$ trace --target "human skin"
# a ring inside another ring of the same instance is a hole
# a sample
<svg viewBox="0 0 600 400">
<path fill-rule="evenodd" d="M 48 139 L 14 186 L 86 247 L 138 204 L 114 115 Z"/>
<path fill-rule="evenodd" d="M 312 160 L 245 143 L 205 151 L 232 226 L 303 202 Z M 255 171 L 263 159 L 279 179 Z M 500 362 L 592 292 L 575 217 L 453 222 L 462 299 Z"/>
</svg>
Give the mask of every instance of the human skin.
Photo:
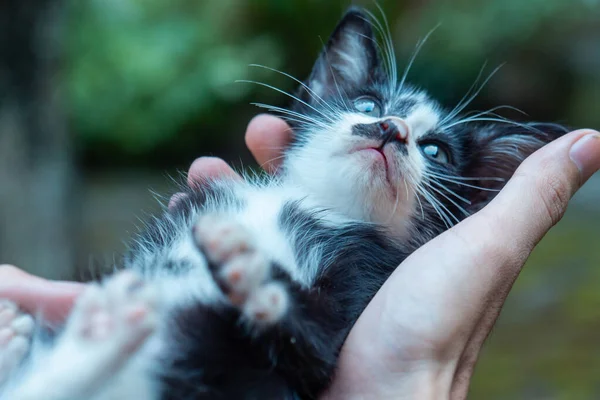
<svg viewBox="0 0 600 400">
<path fill-rule="evenodd" d="M 600 168 L 600 134 L 592 130 L 579 130 L 570 133 L 544 147 L 525 160 L 505 187 L 489 205 L 420 248 L 400 265 L 370 303 L 353 328 L 343 347 L 336 376 L 324 399 L 462 399 L 466 397 L 471 377 L 481 348 L 496 320 L 507 296 L 530 253 L 547 232 L 561 219 L 573 194 Z M 63 318 L 85 285 L 67 282 L 53 282 L 29 275 L 12 266 L 1 266 L 0 271 L 0 297 L 12 299 L 29 312 L 41 311 L 51 320 L 58 321 Z M 260 115 L 251 121 L 246 132 L 246 143 L 261 166 L 271 173 L 277 173 L 280 151 L 290 142 L 292 133 L 285 121 L 269 115 Z M 192 187 L 201 177 L 222 176 L 241 179 L 222 159 L 204 157 L 196 160 L 189 169 L 188 184 Z"/>
</svg>

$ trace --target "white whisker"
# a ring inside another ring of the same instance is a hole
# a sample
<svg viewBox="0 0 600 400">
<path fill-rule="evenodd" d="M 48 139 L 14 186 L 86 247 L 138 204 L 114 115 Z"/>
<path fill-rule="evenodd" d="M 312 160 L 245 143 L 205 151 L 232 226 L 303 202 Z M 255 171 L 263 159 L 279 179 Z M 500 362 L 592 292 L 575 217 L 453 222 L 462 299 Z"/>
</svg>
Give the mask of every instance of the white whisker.
<svg viewBox="0 0 600 400">
<path fill-rule="evenodd" d="M 437 185 L 438 188 L 445 191 L 451 195 L 452 195 L 458 199 L 469 205 L 473 204 L 472 203 L 471 201 L 459 195 L 440 182 L 434 179 L 430 179 L 429 182 L 433 184 Z"/>
<path fill-rule="evenodd" d="M 266 87 L 283 94 L 303 104 L 319 114 L 330 121 L 335 122 L 323 112 L 319 110 L 307 103 L 295 96 L 281 89 L 275 87 L 271 85 L 261 82 L 249 80 L 238 80 L 235 82 L 244 83 L 250 83 L 255 84 Z"/>
<path fill-rule="evenodd" d="M 335 112 L 333 108 L 320 96 L 315 92 L 310 87 L 300 80 L 289 74 L 271 67 L 266 66 L 258 64 L 250 64 L 251 67 L 256 67 L 266 69 L 280 74 L 291 79 L 299 84 L 306 89 L 309 94 L 316 100 L 320 103 L 326 106 L 333 112 Z"/>
<path fill-rule="evenodd" d="M 424 182 L 424 184 L 432 190 L 434 191 L 445 198 L 449 201 L 462 212 L 466 215 L 464 216 L 468 216 L 471 214 L 448 196 L 444 194 L 444 193 L 428 183 L 429 182 Z"/>
<path fill-rule="evenodd" d="M 327 128 L 328 126 L 323 122 L 316 119 L 300 113 L 290 110 L 283 108 L 262 103 L 251 103 L 252 105 L 272 111 L 298 118 L 303 120 L 303 122 L 313 124 L 322 128 Z"/>
<path fill-rule="evenodd" d="M 423 39 L 418 42 L 416 47 L 406 67 L 403 75 L 399 85 L 399 91 L 402 91 L 405 81 L 416 58 L 420 52 L 422 48 L 432 34 L 440 25 L 440 23 L 427 33 Z"/>
<path fill-rule="evenodd" d="M 447 181 L 453 183 L 457 185 L 476 189 L 486 191 L 495 192 L 499 192 L 500 190 L 501 189 L 496 189 L 486 188 L 470 184 L 465 183 L 458 180 L 453 179 L 444 177 L 438 177 L 440 176 L 436 177 L 441 180 Z"/>
<path fill-rule="evenodd" d="M 492 71 L 488 76 L 482 83 L 476 91 L 465 100 L 464 101 L 464 96 L 455 108 L 448 116 L 443 119 L 443 124 L 441 122 L 440 125 L 445 125 L 444 124 L 450 121 L 464 110 L 479 94 L 486 85 L 497 72 L 502 68 L 504 64 L 501 64 Z M 474 84 L 475 85 L 479 79 L 484 67 L 485 69 L 485 63 Z M 467 93 L 465 97 L 471 92 L 473 85 Z M 444 126 L 442 127 L 446 129 L 454 125 Z"/>
</svg>

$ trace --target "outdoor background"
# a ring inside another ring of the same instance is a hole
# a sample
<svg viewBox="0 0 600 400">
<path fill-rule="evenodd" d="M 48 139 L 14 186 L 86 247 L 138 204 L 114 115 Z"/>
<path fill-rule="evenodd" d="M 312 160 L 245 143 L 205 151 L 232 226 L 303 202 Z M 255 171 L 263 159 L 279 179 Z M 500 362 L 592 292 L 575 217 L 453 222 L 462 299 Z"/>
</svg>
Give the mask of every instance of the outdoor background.
<svg viewBox="0 0 600 400">
<path fill-rule="evenodd" d="M 278 93 L 234 81 L 238 79 L 259 80 L 291 91 L 295 84 L 274 73 L 247 66 L 257 62 L 305 79 L 319 50 L 349 2 L 309 0 L 5 0 L 0 3 L 0 262 L 15 264 L 40 275 L 55 278 L 83 278 L 118 259 L 128 239 L 147 214 L 161 209 L 154 193 L 170 195 L 175 183 L 197 155 L 219 155 L 239 168 L 256 167 L 242 140 L 246 125 L 259 110 L 249 104 L 254 101 L 285 106 L 288 100 Z M 487 60 L 487 72 L 506 62 L 473 103 L 472 110 L 508 104 L 526 111 L 533 120 L 562 122 L 574 127 L 600 127 L 600 4 L 598 0 L 473 0 L 451 1 L 395 0 L 381 2 L 392 27 L 400 67 L 404 66 L 417 41 L 441 22 L 416 60 L 408 79 L 423 86 L 448 106 L 456 105 Z M 519 279 L 478 365 L 470 397 L 474 399 L 600 399 L 600 177 L 596 177 L 576 197 L 564 220 L 541 243 Z M 358 2 L 377 12 L 373 2 Z"/>
</svg>

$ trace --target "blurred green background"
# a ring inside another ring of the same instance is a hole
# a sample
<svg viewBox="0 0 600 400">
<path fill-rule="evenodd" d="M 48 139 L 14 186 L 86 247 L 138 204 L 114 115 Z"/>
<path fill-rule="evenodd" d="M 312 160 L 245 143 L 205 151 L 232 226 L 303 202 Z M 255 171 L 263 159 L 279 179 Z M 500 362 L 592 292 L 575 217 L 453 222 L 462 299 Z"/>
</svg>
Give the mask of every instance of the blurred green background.
<svg viewBox="0 0 600 400">
<path fill-rule="evenodd" d="M 345 1 L 295 0 L 84 0 L 5 0 L 0 7 L 0 261 L 16 264 L 37 274 L 55 278 L 80 278 L 114 262 L 146 215 L 160 209 L 155 192 L 168 196 L 175 189 L 175 182 L 198 155 L 218 155 L 241 169 L 255 165 L 242 140 L 246 124 L 259 111 L 249 104 L 254 101 L 285 106 L 288 100 L 277 92 L 233 81 L 240 79 L 259 80 L 290 91 L 295 83 L 269 71 L 248 67 L 256 62 L 305 79 L 322 45 L 349 3 Z M 598 0 L 379 1 L 391 24 L 400 66 L 404 67 L 417 41 L 436 25 L 441 24 L 417 58 L 408 79 L 424 87 L 446 105 L 456 105 L 487 60 L 487 70 L 506 62 L 470 107 L 479 110 L 506 104 L 525 110 L 530 119 L 565 123 L 574 127 L 600 127 L 600 4 Z M 522 274 L 483 353 L 474 378 L 470 399 L 600 399 L 600 177 L 595 178 L 576 196 L 565 218 L 541 243 Z M 376 11 L 372 1 L 354 1 Z"/>
</svg>

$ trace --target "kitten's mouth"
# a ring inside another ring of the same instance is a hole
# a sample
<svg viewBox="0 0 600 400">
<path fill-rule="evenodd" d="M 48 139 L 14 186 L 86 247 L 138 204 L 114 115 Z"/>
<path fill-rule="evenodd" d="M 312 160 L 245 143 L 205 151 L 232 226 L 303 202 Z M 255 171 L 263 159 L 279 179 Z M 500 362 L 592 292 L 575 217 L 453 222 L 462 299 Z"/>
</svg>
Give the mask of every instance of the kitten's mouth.
<svg viewBox="0 0 600 400">
<path fill-rule="evenodd" d="M 388 161 L 386 156 L 384 152 L 383 151 L 383 147 L 372 147 L 366 150 L 369 150 L 374 151 L 380 154 L 384 161 L 386 168 L 387 171 L 388 167 Z"/>
<path fill-rule="evenodd" d="M 383 167 L 385 171 L 385 176 L 386 180 L 391 188 L 393 185 L 390 176 L 390 167 L 387 156 L 384 151 L 384 147 L 382 146 L 377 147 L 373 146 L 362 148 L 353 151 L 355 152 L 359 152 L 363 153 L 368 152 L 373 156 L 379 158 L 383 163 Z"/>
</svg>

